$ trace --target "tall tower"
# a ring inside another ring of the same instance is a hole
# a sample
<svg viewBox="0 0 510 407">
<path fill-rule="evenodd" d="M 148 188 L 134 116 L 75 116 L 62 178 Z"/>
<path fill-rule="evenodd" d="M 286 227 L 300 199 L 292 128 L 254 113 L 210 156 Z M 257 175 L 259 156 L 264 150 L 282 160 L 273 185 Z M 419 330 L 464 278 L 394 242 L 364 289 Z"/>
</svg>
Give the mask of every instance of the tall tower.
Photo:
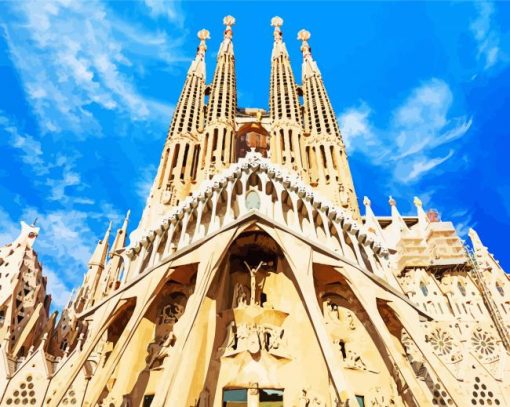
<svg viewBox="0 0 510 407">
<path fill-rule="evenodd" d="M 322 194 L 336 204 L 350 211 L 355 219 L 360 219 L 359 208 L 349 167 L 345 148 L 336 118 L 327 93 L 317 64 L 312 57 L 311 48 L 308 43 L 311 34 L 305 30 L 301 30 L 298 34 L 298 39 L 302 41 L 301 51 L 303 55 L 302 74 L 302 87 L 304 102 L 304 126 L 305 130 L 304 149 L 312 186 L 321 191 Z"/>
<path fill-rule="evenodd" d="M 235 18 L 231 16 L 226 16 L 223 21 L 225 26 L 224 37 L 219 49 L 217 57 L 217 63 L 208 101 L 205 133 L 201 143 L 202 147 L 200 166 L 201 174 L 200 179 L 208 179 L 220 170 L 225 168 L 234 160 L 235 124 L 237 102 L 235 62 L 232 38 L 233 34 L 232 27 L 235 23 Z"/>
<path fill-rule="evenodd" d="M 140 225 L 144 229 L 150 228 L 154 221 L 160 217 L 164 212 L 176 204 L 191 192 L 191 187 L 196 181 L 200 152 L 200 137 L 204 130 L 204 99 L 206 87 L 206 78 L 205 55 L 207 48 L 205 41 L 210 38 L 208 30 L 202 29 L 197 34 L 200 41 L 195 58 L 192 62 L 187 74 L 185 82 L 169 130 L 158 170 Z"/>
<path fill-rule="evenodd" d="M 304 168 L 301 149 L 303 145 L 302 141 L 303 131 L 302 119 L 296 85 L 287 50 L 282 38 L 282 32 L 280 28 L 284 21 L 279 17 L 274 17 L 270 23 L 274 28 L 274 40 L 271 63 L 270 97 L 269 101 L 271 124 L 271 141 L 270 148 L 272 161 L 282 165 L 302 175 Z"/>
</svg>

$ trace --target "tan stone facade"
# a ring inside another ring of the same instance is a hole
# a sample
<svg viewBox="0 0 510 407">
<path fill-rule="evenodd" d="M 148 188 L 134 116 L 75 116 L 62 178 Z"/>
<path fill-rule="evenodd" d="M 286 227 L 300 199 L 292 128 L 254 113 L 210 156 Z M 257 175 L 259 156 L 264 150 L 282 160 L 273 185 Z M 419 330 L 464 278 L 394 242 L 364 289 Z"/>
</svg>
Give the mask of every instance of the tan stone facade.
<svg viewBox="0 0 510 407">
<path fill-rule="evenodd" d="M 419 199 L 415 198 L 416 216 L 401 217 L 394 199 L 390 198 L 391 216 L 376 216 L 365 197 L 365 215 L 361 217 L 340 131 L 317 65 L 308 46 L 309 32 L 299 32 L 303 54 L 302 85 L 296 85 L 281 29 L 282 19 L 274 17 L 274 41 L 271 65 L 269 110 L 237 107 L 233 29 L 235 18 L 225 17 L 225 28 L 212 83 L 206 85 L 205 60 L 207 30 L 200 31 L 197 55 L 188 72 L 162 154 L 160 165 L 140 223 L 127 242 L 128 215 L 109 246 L 111 226 L 97 245 L 82 284 L 57 320 L 50 312 L 42 270 L 32 246 L 40 230 L 24 224 L 18 240 L 0 249 L 0 370 L 0 405 L 74 406 L 270 407 L 405 406 L 510 406 L 510 280 L 473 230 L 469 231 L 473 250 L 466 249 L 451 223 L 440 221 L 434 212 L 425 212 Z"/>
</svg>

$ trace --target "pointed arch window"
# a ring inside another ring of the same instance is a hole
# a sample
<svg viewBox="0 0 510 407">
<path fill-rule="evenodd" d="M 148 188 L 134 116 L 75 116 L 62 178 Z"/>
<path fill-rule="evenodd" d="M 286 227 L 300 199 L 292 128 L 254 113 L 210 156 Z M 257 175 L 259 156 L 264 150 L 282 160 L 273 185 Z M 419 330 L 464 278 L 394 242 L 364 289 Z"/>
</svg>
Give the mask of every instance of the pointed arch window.
<svg viewBox="0 0 510 407">
<path fill-rule="evenodd" d="M 502 283 L 499 281 L 497 281 L 496 284 L 496 288 L 499 294 L 503 297 L 504 295 L 504 289 Z"/>
<path fill-rule="evenodd" d="M 428 288 L 424 281 L 421 281 L 420 284 L 420 289 L 422 292 L 424 296 L 428 296 L 429 293 Z"/>
<path fill-rule="evenodd" d="M 459 290 L 462 295 L 462 296 L 466 296 L 466 289 L 464 284 L 460 281 L 458 281 L 457 286 Z"/>
</svg>

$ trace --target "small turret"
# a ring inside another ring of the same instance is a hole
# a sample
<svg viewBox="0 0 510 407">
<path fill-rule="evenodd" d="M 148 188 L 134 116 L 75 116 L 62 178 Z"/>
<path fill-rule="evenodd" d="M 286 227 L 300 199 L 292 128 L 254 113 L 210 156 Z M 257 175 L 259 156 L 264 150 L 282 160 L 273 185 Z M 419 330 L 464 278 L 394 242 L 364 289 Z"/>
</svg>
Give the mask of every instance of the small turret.
<svg viewBox="0 0 510 407">
<path fill-rule="evenodd" d="M 93 254 L 90 259 L 88 263 L 89 269 L 95 266 L 100 268 L 104 268 L 105 261 L 107 257 L 109 244 L 109 240 L 112 227 L 112 222 L 109 222 L 109 225 L 102 240 L 99 240 L 97 244 Z"/>
<path fill-rule="evenodd" d="M 417 210 L 418 224 L 421 231 L 422 232 L 424 232 L 430 222 L 428 217 L 426 213 L 424 212 L 423 207 L 422 201 L 417 197 L 414 197 L 414 198 L 413 202 Z"/>
<path fill-rule="evenodd" d="M 367 230 L 375 235 L 384 242 L 384 236 L 380 224 L 371 207 L 371 201 L 366 195 L 363 200 L 363 203 L 365 207 L 365 226 Z"/>
</svg>

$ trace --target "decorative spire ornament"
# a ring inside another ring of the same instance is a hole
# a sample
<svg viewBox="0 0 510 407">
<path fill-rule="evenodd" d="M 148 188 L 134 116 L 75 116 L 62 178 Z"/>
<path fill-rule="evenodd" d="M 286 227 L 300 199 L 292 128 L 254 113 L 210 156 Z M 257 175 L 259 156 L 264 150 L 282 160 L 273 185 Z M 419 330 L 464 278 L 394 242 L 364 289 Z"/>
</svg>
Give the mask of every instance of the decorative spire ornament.
<svg viewBox="0 0 510 407">
<path fill-rule="evenodd" d="M 271 19 L 271 24 L 274 28 L 274 40 L 277 42 L 282 41 L 282 32 L 280 28 L 283 24 L 283 19 L 277 16 L 276 16 Z"/>
</svg>

